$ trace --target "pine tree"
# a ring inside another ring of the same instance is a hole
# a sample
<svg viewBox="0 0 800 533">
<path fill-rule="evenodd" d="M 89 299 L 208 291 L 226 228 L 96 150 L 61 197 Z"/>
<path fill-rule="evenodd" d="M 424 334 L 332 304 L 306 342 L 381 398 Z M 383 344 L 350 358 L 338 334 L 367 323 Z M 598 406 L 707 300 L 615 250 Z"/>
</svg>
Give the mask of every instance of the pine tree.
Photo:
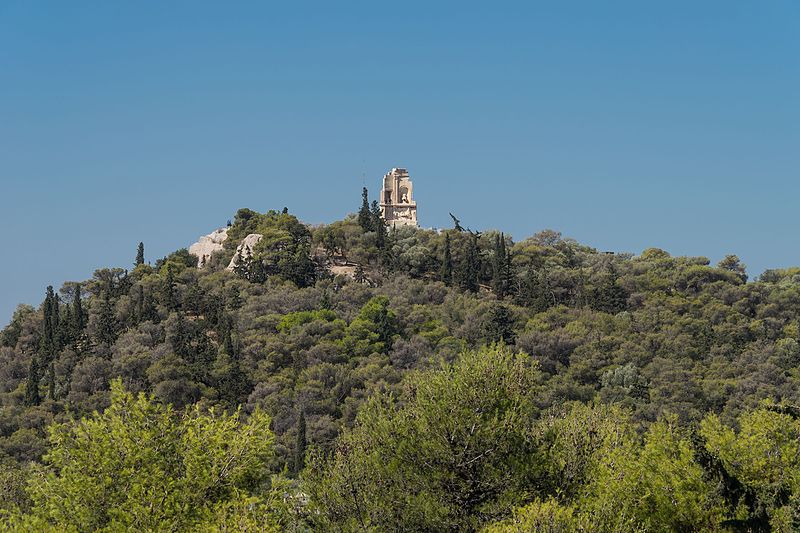
<svg viewBox="0 0 800 533">
<path fill-rule="evenodd" d="M 372 224 L 373 220 L 368 197 L 368 191 L 366 187 L 363 187 L 362 192 L 362 204 L 358 214 L 358 222 L 359 224 L 365 232 L 372 231 L 373 227 Z"/>
<path fill-rule="evenodd" d="M 305 457 L 307 444 L 306 429 L 306 421 L 304 411 L 301 407 L 298 419 L 296 441 L 295 447 L 294 468 L 296 476 L 302 471 L 305 465 Z"/>
<path fill-rule="evenodd" d="M 135 261 L 135 266 L 138 266 L 144 264 L 145 260 L 144 255 L 144 246 L 142 241 L 138 245 L 136 258 Z"/>
<path fill-rule="evenodd" d="M 441 280 L 448 286 L 450 286 L 452 282 L 453 264 L 452 266 L 451 246 L 449 233 L 445 233 L 444 250 L 440 274 Z"/>
<path fill-rule="evenodd" d="M 26 383 L 25 401 L 25 405 L 30 406 L 40 405 L 39 404 L 41 400 L 39 392 L 39 384 L 40 378 L 37 358 L 34 354 L 32 358 Z"/>
</svg>

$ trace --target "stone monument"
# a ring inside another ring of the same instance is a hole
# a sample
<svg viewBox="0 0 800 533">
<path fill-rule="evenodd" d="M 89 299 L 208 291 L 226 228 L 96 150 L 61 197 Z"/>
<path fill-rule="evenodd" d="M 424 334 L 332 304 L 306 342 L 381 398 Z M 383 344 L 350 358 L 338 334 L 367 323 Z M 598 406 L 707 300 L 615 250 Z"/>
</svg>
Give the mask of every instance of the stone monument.
<svg viewBox="0 0 800 533">
<path fill-rule="evenodd" d="M 393 168 L 384 177 L 380 200 L 380 206 L 383 218 L 389 226 L 402 225 L 418 226 L 417 217 L 417 206 L 412 197 L 413 187 L 407 169 L 403 168 Z"/>
</svg>

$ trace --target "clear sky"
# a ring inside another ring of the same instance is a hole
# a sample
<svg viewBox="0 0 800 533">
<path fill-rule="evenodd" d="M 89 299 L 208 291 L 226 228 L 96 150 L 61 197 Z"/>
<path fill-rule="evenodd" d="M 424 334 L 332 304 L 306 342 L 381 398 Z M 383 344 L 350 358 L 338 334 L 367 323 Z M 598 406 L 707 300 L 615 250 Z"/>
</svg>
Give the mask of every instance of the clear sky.
<svg viewBox="0 0 800 533">
<path fill-rule="evenodd" d="M 90 277 L 95 267 L 131 265 L 140 239 L 152 261 L 225 224 L 239 206 L 263 210 L 287 206 L 307 222 L 331 222 L 358 208 L 362 183 L 375 192 L 381 176 L 394 165 L 410 169 L 422 226 L 449 226 L 448 210 L 473 229 L 503 229 L 519 239 L 549 227 L 600 249 L 638 253 L 650 246 L 715 260 L 736 252 L 755 275 L 766 268 L 800 265 L 798 200 L 800 196 L 800 3 L 794 0 L 754 1 L 468 2 L 83 2 L 3 0 L 0 6 L 0 322 L 5 324 L 18 302 L 40 303 L 46 285 Z"/>
</svg>

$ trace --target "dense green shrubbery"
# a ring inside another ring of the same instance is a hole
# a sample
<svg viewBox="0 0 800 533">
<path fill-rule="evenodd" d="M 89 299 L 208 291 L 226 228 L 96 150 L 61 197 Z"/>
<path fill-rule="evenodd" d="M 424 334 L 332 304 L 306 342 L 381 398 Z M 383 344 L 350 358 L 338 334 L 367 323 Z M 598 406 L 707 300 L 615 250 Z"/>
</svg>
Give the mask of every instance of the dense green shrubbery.
<svg viewBox="0 0 800 533">
<path fill-rule="evenodd" d="M 117 377 L 131 393 L 145 392 L 179 412 L 243 409 L 248 417 L 259 409 L 271 416 L 274 441 L 258 475 L 291 473 L 285 494 L 298 496 L 309 516 L 294 526 L 342 529 L 475 529 L 497 520 L 493 527 L 529 530 L 546 523 L 567 530 L 633 530 L 720 529 L 728 526 L 789 528 L 795 519 L 799 478 L 792 440 L 797 423 L 788 407 L 800 403 L 800 279 L 796 269 L 768 272 L 752 282 L 733 255 L 713 267 L 706 258 L 672 257 L 662 250 L 648 249 L 639 256 L 604 254 L 548 231 L 516 243 L 502 233 L 376 228 L 374 212 L 309 229 L 289 213 L 238 211 L 225 249 L 200 269 L 184 249 L 150 265 L 138 261 L 134 270 L 101 269 L 89 280 L 50 290 L 39 310 L 22 305 L 0 336 L 0 487 L 7 505 L 31 512 L 26 520 L 55 520 L 41 507 L 62 497 L 35 492 L 34 483 L 44 453 L 55 471 L 58 443 L 48 440 L 48 427 L 103 411 L 112 403 L 111 382 Z M 224 271 L 238 241 L 253 232 L 265 236 L 236 272 Z M 457 453 L 489 452 L 460 470 Z M 211 498 L 235 512 L 258 507 Z M 296 475 L 306 449 L 312 459 L 302 475 Z M 476 353 L 475 349 L 495 341 L 509 346 Z M 241 496 L 265 498 L 264 486 Z M 112 523 L 107 516 L 91 524 Z"/>
</svg>

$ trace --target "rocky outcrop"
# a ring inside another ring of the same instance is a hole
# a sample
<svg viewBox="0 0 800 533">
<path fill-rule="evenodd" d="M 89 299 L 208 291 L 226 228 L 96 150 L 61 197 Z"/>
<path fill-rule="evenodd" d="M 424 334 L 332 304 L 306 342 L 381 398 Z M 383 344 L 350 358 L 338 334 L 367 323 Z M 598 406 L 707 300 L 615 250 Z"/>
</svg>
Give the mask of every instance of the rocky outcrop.
<svg viewBox="0 0 800 533">
<path fill-rule="evenodd" d="M 254 247 L 264 237 L 260 234 L 248 234 L 238 246 L 235 253 L 226 270 L 233 271 L 236 266 L 239 257 L 246 259 L 252 256 Z"/>
<path fill-rule="evenodd" d="M 227 239 L 228 227 L 215 230 L 210 234 L 200 237 L 198 241 L 189 247 L 189 253 L 198 257 L 198 267 L 203 267 L 210 259 L 212 254 L 223 249 L 223 244 Z"/>
</svg>

